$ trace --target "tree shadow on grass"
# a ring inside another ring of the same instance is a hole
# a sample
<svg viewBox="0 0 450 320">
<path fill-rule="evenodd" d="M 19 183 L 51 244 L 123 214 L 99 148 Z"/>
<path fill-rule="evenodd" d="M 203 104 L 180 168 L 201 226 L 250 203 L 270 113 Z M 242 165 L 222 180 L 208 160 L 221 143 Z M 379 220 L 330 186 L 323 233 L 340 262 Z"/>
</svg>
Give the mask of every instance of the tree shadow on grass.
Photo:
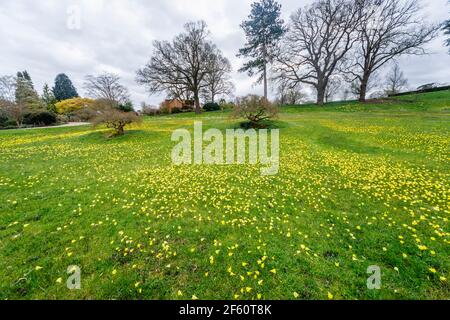
<svg viewBox="0 0 450 320">
<path fill-rule="evenodd" d="M 285 122 L 277 120 L 266 120 L 258 123 L 257 124 L 246 121 L 242 122 L 234 123 L 231 129 L 235 129 L 235 130 L 239 129 L 248 130 L 253 129 L 258 130 L 265 129 L 269 130 L 278 129 L 288 128 L 288 124 Z"/>
<path fill-rule="evenodd" d="M 143 130 L 126 130 L 124 135 L 118 136 L 113 135 L 113 131 L 104 129 L 106 130 L 94 131 L 89 133 L 78 138 L 79 141 L 85 143 L 100 144 L 104 144 L 105 142 L 110 143 L 116 143 L 127 142 L 132 140 L 136 141 L 140 137 L 144 137 L 148 139 L 150 132 Z"/>
<path fill-rule="evenodd" d="M 374 145 L 370 145 L 368 142 L 350 138 L 333 130 L 329 130 L 329 132 L 320 133 L 316 140 L 319 144 L 327 147 L 339 150 L 343 150 L 355 153 L 364 154 L 382 154 L 386 153 L 386 150 L 378 146 Z"/>
</svg>

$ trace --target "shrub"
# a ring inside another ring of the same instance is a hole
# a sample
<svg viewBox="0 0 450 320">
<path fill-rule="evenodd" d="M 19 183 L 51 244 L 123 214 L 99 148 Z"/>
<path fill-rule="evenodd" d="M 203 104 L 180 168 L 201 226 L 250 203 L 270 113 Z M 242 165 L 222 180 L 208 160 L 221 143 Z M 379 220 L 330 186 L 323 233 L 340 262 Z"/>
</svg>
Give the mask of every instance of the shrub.
<svg viewBox="0 0 450 320">
<path fill-rule="evenodd" d="M 71 99 L 65 100 L 56 103 L 55 107 L 58 114 L 70 114 L 82 109 L 91 107 L 94 102 L 94 100 L 86 98 L 75 98 Z"/>
<path fill-rule="evenodd" d="M 63 123 L 68 123 L 69 121 L 69 117 L 65 115 L 59 115 L 58 113 L 57 118 L 57 122 L 60 123 L 65 124 Z"/>
<path fill-rule="evenodd" d="M 92 105 L 89 108 L 97 112 L 100 111 L 114 109 L 121 111 L 120 109 L 120 105 L 115 101 L 108 99 L 104 98 L 100 98 L 93 101 Z"/>
<path fill-rule="evenodd" d="M 143 106 L 142 109 L 141 113 L 144 115 L 149 116 L 155 116 L 160 114 L 161 113 L 160 110 L 154 107 L 148 106 Z"/>
<path fill-rule="evenodd" d="M 1 99 L 0 100 L 0 127 L 4 126 L 4 125 L 9 119 L 7 115 L 7 111 L 6 111 L 8 103 L 8 102 Z"/>
<path fill-rule="evenodd" d="M 203 108 L 205 112 L 207 112 L 220 111 L 221 109 L 220 105 L 216 103 L 208 103 L 206 104 L 205 104 Z"/>
<path fill-rule="evenodd" d="M 95 108 L 91 107 L 87 107 L 89 108 L 84 108 L 76 111 L 68 115 L 64 115 L 67 119 L 67 121 L 89 122 L 96 116 Z"/>
<path fill-rule="evenodd" d="M 13 129 L 17 128 L 17 125 L 15 121 L 13 120 L 7 120 L 3 122 L 1 122 L 0 123 L 0 129 Z M 0 120 L 1 121 L 1 118 Z"/>
<path fill-rule="evenodd" d="M 223 111 L 228 110 L 233 110 L 235 106 L 235 104 L 231 102 L 224 102 L 220 104 L 221 108 Z"/>
<path fill-rule="evenodd" d="M 238 118 L 242 118 L 247 119 L 252 127 L 258 127 L 261 121 L 270 119 L 275 118 L 278 114 L 279 110 L 277 106 L 273 104 L 265 98 L 255 95 L 249 95 L 244 97 L 237 99 L 237 103 L 234 108 L 233 117 Z"/>
<path fill-rule="evenodd" d="M 125 112 L 135 112 L 134 106 L 133 106 L 132 102 L 127 102 L 123 104 L 119 104 L 118 108 L 122 111 Z"/>
<path fill-rule="evenodd" d="M 3 100 L 0 100 L 0 106 L 1 114 L 5 117 L 7 118 L 9 123 L 14 122 L 16 127 L 21 127 L 23 123 L 25 115 L 28 113 L 27 108 L 22 104 L 18 104 L 16 103 Z"/>
<path fill-rule="evenodd" d="M 4 114 L 3 116 L 0 112 L 0 127 L 5 127 L 7 122 L 9 121 L 8 116 L 7 118 Z"/>
<path fill-rule="evenodd" d="M 12 120 L 8 120 L 4 123 L 4 127 L 7 128 L 16 128 L 17 126 L 16 121 Z"/>
<path fill-rule="evenodd" d="M 69 114 L 68 113 L 69 118 L 73 121 L 78 121 L 89 122 L 93 121 L 102 111 L 113 109 L 124 112 L 131 112 L 132 105 L 125 104 L 123 105 L 111 100 L 102 98 L 103 99 L 92 100 L 86 105 L 82 108 L 75 111 Z"/>
<path fill-rule="evenodd" d="M 39 126 L 47 126 L 55 124 L 57 122 L 57 118 L 56 115 L 50 112 L 46 111 L 37 111 L 26 114 L 24 117 L 24 123 L 28 125 Z"/>
<path fill-rule="evenodd" d="M 183 113 L 182 109 L 180 108 L 173 108 L 171 111 L 172 114 L 176 114 Z"/>
<path fill-rule="evenodd" d="M 112 136 L 119 136 L 124 135 L 124 128 L 128 125 L 133 123 L 137 123 L 141 121 L 141 119 L 136 113 L 132 112 L 125 112 L 121 111 L 116 108 L 105 108 L 98 111 L 97 116 L 93 120 L 94 127 L 95 127 L 101 124 L 105 124 L 107 128 L 115 130 Z"/>
</svg>

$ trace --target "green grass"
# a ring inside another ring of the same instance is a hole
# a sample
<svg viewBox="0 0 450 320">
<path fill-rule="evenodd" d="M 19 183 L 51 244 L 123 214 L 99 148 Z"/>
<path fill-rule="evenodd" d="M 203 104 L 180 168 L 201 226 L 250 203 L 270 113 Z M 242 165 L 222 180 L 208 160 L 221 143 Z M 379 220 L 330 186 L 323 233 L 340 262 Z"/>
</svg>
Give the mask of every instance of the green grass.
<svg viewBox="0 0 450 320">
<path fill-rule="evenodd" d="M 275 176 L 262 178 L 258 166 L 172 166 L 170 156 L 174 143 L 170 140 L 173 129 L 192 128 L 194 120 L 203 120 L 205 127 L 234 128 L 237 122 L 222 112 L 204 114 L 198 117 L 188 114 L 149 119 L 120 138 L 106 139 L 104 130 L 93 130 L 89 127 L 4 131 L 0 133 L 0 299 L 190 299 L 194 296 L 202 299 L 448 299 L 450 271 L 449 189 L 450 91 L 407 97 L 382 104 L 334 103 L 321 108 L 310 106 L 285 107 L 275 125 L 281 128 L 281 172 Z M 78 264 L 82 272 L 82 290 L 66 289 L 67 267 Z M 367 290 L 367 268 L 372 265 L 382 267 L 382 290 Z"/>
</svg>

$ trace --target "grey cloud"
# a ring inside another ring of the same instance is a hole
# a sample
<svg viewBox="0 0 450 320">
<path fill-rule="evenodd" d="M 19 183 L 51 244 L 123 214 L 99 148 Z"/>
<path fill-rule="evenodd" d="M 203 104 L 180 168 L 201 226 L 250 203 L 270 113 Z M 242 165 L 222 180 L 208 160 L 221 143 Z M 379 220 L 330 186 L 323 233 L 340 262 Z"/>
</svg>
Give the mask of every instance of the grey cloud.
<svg viewBox="0 0 450 320">
<path fill-rule="evenodd" d="M 82 86 L 84 75 L 107 71 L 117 72 L 131 91 L 134 102 L 138 104 L 144 100 L 153 104 L 158 104 L 162 97 L 158 96 L 149 97 L 145 90 L 134 82 L 135 72 L 147 62 L 152 52 L 152 40 L 171 39 L 182 30 L 183 24 L 190 20 L 204 19 L 210 27 L 213 40 L 231 61 L 234 69 L 233 75 L 238 95 L 250 93 L 262 93 L 261 86 L 253 86 L 253 80 L 237 71 L 244 61 L 236 56 L 237 51 L 246 42 L 243 33 L 239 26 L 249 13 L 251 0 L 151 0 L 43 0 L 39 1 L 27 0 L 2 0 L 0 4 L 0 37 L 2 44 L 0 51 L 0 75 L 11 74 L 27 68 L 40 92 L 45 82 L 51 84 L 58 73 L 65 72 L 71 77 L 80 92 L 83 93 Z M 399 63 L 413 86 L 429 82 L 448 82 L 450 73 L 450 56 L 442 45 L 443 37 L 430 44 L 429 48 L 434 54 L 426 56 L 402 58 Z M 430 20 L 441 21 L 448 19 L 447 0 L 423 0 L 425 11 Z M 81 30 L 71 30 L 67 29 L 68 8 L 73 5 L 78 6 L 81 11 Z M 284 17 L 287 21 L 292 12 L 313 0 L 282 0 Z"/>
</svg>

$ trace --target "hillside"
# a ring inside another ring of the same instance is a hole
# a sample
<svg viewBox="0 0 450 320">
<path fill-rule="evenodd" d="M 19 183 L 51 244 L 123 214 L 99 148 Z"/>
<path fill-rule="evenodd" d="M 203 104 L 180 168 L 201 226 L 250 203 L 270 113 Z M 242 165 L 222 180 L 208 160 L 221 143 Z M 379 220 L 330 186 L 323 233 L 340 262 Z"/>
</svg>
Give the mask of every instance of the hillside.
<svg viewBox="0 0 450 320">
<path fill-rule="evenodd" d="M 192 132 L 194 121 L 202 120 L 205 128 L 227 129 L 236 127 L 239 120 L 229 119 L 229 113 L 184 114 L 146 119 L 142 125 L 133 127 L 125 136 L 113 139 L 106 138 L 106 129 L 85 127 L 0 131 L 0 299 L 307 299 L 447 299 L 450 295 L 450 255 L 449 192 L 450 92 L 398 98 L 394 102 L 362 105 L 356 102 L 334 103 L 321 108 L 310 106 L 285 107 L 274 125 L 280 129 L 280 172 L 273 176 L 261 176 L 259 165 L 173 165 L 170 154 L 175 145 L 170 138 L 175 129 L 185 128 Z M 82 290 L 68 290 L 66 286 L 67 268 L 73 265 L 81 267 Z M 381 290 L 369 290 L 366 285 L 368 266 L 379 266 L 383 276 Z"/>
</svg>

